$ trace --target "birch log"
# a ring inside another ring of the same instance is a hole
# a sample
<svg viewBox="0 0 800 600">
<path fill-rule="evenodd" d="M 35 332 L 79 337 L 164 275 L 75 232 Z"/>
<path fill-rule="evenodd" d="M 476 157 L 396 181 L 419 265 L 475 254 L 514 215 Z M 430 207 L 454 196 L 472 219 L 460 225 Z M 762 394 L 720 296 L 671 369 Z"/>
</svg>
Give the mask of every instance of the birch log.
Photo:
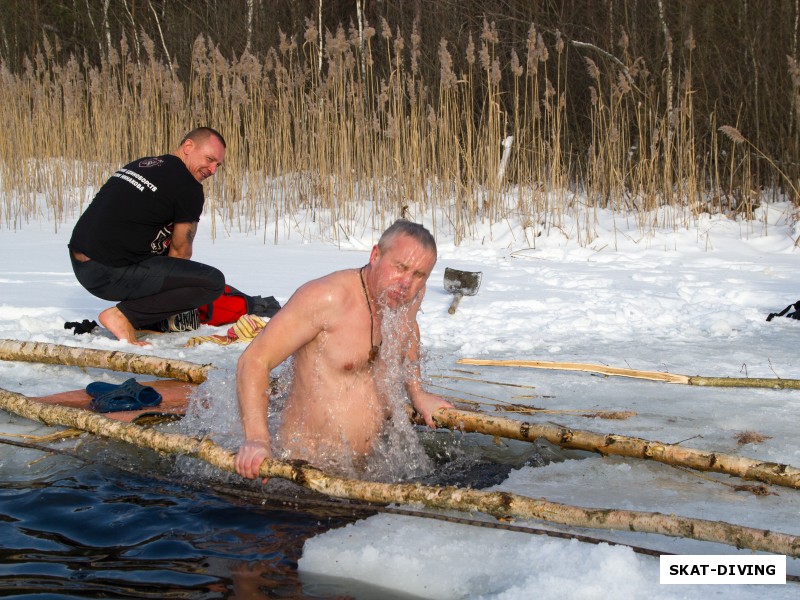
<svg viewBox="0 0 800 600">
<path fill-rule="evenodd" d="M 495 492 L 414 484 L 391 484 L 347 479 L 330 475 L 304 462 L 287 462 L 268 459 L 261 465 L 260 476 L 283 478 L 314 491 L 331 496 L 377 503 L 398 503 L 469 512 L 478 511 L 500 518 L 534 519 L 571 526 L 650 533 L 721 543 L 741 548 L 800 557 L 800 537 L 785 533 L 769 531 L 722 522 L 638 511 L 577 507 L 505 492 Z M 110 420 L 102 415 L 79 409 L 41 404 L 19 394 L 0 389 L 0 408 L 18 415 L 47 424 L 71 427 L 159 452 L 192 456 L 223 470 L 233 472 L 235 455 L 209 440 L 142 428 L 134 424 Z"/>
<path fill-rule="evenodd" d="M 613 455 L 650 460 L 676 466 L 680 466 L 702 471 L 716 472 L 796 489 L 800 489 L 800 469 L 784 464 L 760 461 L 756 459 L 712 451 L 701 450 L 668 443 L 609 433 L 600 433 L 563 427 L 545 423 L 540 424 L 489 415 L 483 413 L 451 409 L 440 409 L 432 415 L 436 426 L 531 442 L 540 437 L 560 447 L 596 452 L 602 455 Z M 424 424 L 415 415 L 414 420 L 419 424 Z"/>
<path fill-rule="evenodd" d="M 207 379 L 211 365 L 202 365 L 185 361 L 138 354 L 67 346 L 38 342 L 22 342 L 14 340 L 0 340 L 0 360 L 34 362 L 91 368 L 98 368 L 175 379 L 191 383 L 201 383 Z"/>
<path fill-rule="evenodd" d="M 538 424 L 475 412 L 443 409 L 434 415 L 437 426 L 525 441 L 543 438 L 558 446 L 595 452 L 605 455 L 615 455 L 649 460 L 704 471 L 717 472 L 800 490 L 800 470 L 790 465 L 760 461 L 755 459 L 712 451 L 699 450 L 672 444 L 615 434 L 593 432 L 566 428 L 548 424 Z M 144 355 L 72 347 L 43 343 L 29 343 L 0 339 L 0 360 L 18 360 L 86 367 L 93 367 L 173 378 L 192 383 L 200 383 L 206 379 L 211 366 Z"/>
<path fill-rule="evenodd" d="M 591 372 L 611 376 L 618 376 L 694 386 L 723 387 L 745 387 L 779 389 L 800 389 L 800 380 L 794 379 L 770 378 L 743 378 L 692 376 L 662 372 L 631 369 L 588 363 L 579 363 L 527 360 L 504 360 L 463 358 L 456 363 L 477 366 L 501 366 Z"/>
</svg>

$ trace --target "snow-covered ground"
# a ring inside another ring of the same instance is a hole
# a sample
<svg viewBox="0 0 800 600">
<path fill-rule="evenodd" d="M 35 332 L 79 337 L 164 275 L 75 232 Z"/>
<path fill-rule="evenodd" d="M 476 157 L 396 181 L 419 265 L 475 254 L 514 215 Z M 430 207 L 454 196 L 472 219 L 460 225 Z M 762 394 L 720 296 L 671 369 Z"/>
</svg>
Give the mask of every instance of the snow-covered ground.
<svg viewBox="0 0 800 600">
<path fill-rule="evenodd" d="M 792 206 L 781 204 L 762 210 L 756 223 L 740 223 L 721 218 L 700 217 L 687 229 L 663 228 L 642 233 L 619 216 L 597 213 L 597 237 L 585 248 L 576 241 L 580 224 L 549 230 L 530 248 L 514 223 L 503 223 L 456 247 L 446 235 L 439 238 L 439 261 L 431 278 L 420 319 L 427 374 L 435 392 L 488 403 L 514 402 L 562 412 L 508 417 L 545 421 L 598 432 L 618 433 L 800 466 L 800 392 L 788 390 L 706 388 L 560 371 L 457 365 L 459 357 L 587 362 L 688 375 L 800 378 L 800 321 L 782 318 L 766 323 L 766 315 L 800 299 L 800 285 Z M 777 586 L 660 586 L 658 559 L 637 554 L 630 549 L 383 514 L 308 540 L 299 563 L 300 573 L 359 579 L 400 593 L 429 598 L 600 598 L 612 593 L 620 598 L 799 598 L 800 583 Z M 696 473 L 650 462 L 573 453 L 542 468 L 517 468 L 496 488 L 579 506 L 657 511 L 800 534 L 800 491 L 767 485 L 768 496 L 734 489 L 741 481 L 728 477 Z M 0 231 L 0 338 L 152 353 L 232 369 L 243 346 L 183 346 L 192 333 L 153 337 L 150 349 L 131 348 L 100 330 L 89 336 L 73 336 L 63 322 L 93 318 L 109 304 L 93 297 L 76 284 L 65 249 L 73 223 L 58 227 L 43 221 Z M 279 244 L 265 243 L 263 233 L 244 234 L 218 229 L 213 241 L 205 219 L 195 245 L 195 259 L 220 267 L 231 284 L 250 294 L 274 295 L 283 303 L 301 283 L 336 269 L 364 265 L 377 231 L 335 244 L 305 238 L 288 223 L 282 230 L 291 234 Z M 83 387 L 97 375 L 55 366 L 0 362 L 0 387 L 34 396 Z M 583 530 L 575 532 L 664 551 L 691 554 L 750 554 L 731 547 L 645 534 Z M 454 316 L 447 313 L 451 298 L 442 285 L 445 266 L 484 273 L 478 295 L 464 298 Z M 633 411 L 636 415 L 619 421 L 583 416 L 596 411 Z M 0 417 L 4 429 L 39 432 L 44 427 Z M 760 443 L 738 443 L 737 434 L 751 430 L 765 437 Z M 788 560 L 788 573 L 800 574 L 799 561 Z M 532 387 L 513 388 L 490 382 L 514 383 Z M 122 381 L 125 374 L 108 374 L 109 380 Z"/>
</svg>

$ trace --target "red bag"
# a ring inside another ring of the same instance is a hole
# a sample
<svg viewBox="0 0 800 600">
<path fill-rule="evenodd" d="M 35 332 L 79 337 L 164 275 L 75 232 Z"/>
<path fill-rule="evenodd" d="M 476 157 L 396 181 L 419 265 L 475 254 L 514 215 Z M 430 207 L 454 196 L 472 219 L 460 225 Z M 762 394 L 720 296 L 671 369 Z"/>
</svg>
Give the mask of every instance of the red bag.
<svg viewBox="0 0 800 600">
<path fill-rule="evenodd" d="M 201 323 L 216 326 L 233 323 L 246 314 L 253 314 L 260 316 L 272 317 L 281 306 L 273 297 L 263 298 L 259 296 L 249 296 L 226 284 L 223 294 L 212 303 L 199 307 L 198 310 Z"/>
</svg>

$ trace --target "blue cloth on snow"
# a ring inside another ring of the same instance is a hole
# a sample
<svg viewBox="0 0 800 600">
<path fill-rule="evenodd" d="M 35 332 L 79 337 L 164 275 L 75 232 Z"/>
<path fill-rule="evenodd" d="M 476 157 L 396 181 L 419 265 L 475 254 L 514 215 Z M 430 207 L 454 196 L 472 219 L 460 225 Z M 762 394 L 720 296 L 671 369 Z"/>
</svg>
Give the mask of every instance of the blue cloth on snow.
<svg viewBox="0 0 800 600">
<path fill-rule="evenodd" d="M 90 403 L 90 409 L 102 413 L 135 410 L 157 406 L 162 402 L 162 396 L 153 387 L 140 385 L 133 377 L 121 384 L 113 384 L 105 382 L 92 382 L 86 388 L 86 392 L 93 398 Z"/>
</svg>

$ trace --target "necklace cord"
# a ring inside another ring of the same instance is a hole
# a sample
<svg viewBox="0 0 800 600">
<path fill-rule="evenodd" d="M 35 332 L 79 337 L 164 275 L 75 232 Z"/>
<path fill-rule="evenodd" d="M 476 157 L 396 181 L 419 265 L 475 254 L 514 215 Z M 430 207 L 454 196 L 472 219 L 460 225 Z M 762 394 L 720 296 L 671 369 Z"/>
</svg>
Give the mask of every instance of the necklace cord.
<svg viewBox="0 0 800 600">
<path fill-rule="evenodd" d="M 375 345 L 373 341 L 374 337 L 374 318 L 368 293 L 365 284 L 363 273 L 365 268 L 363 265 L 359 270 L 359 276 L 362 288 L 368 307 L 370 318 L 370 348 L 368 361 L 370 364 L 374 363 L 379 351 L 379 346 Z"/>
</svg>

